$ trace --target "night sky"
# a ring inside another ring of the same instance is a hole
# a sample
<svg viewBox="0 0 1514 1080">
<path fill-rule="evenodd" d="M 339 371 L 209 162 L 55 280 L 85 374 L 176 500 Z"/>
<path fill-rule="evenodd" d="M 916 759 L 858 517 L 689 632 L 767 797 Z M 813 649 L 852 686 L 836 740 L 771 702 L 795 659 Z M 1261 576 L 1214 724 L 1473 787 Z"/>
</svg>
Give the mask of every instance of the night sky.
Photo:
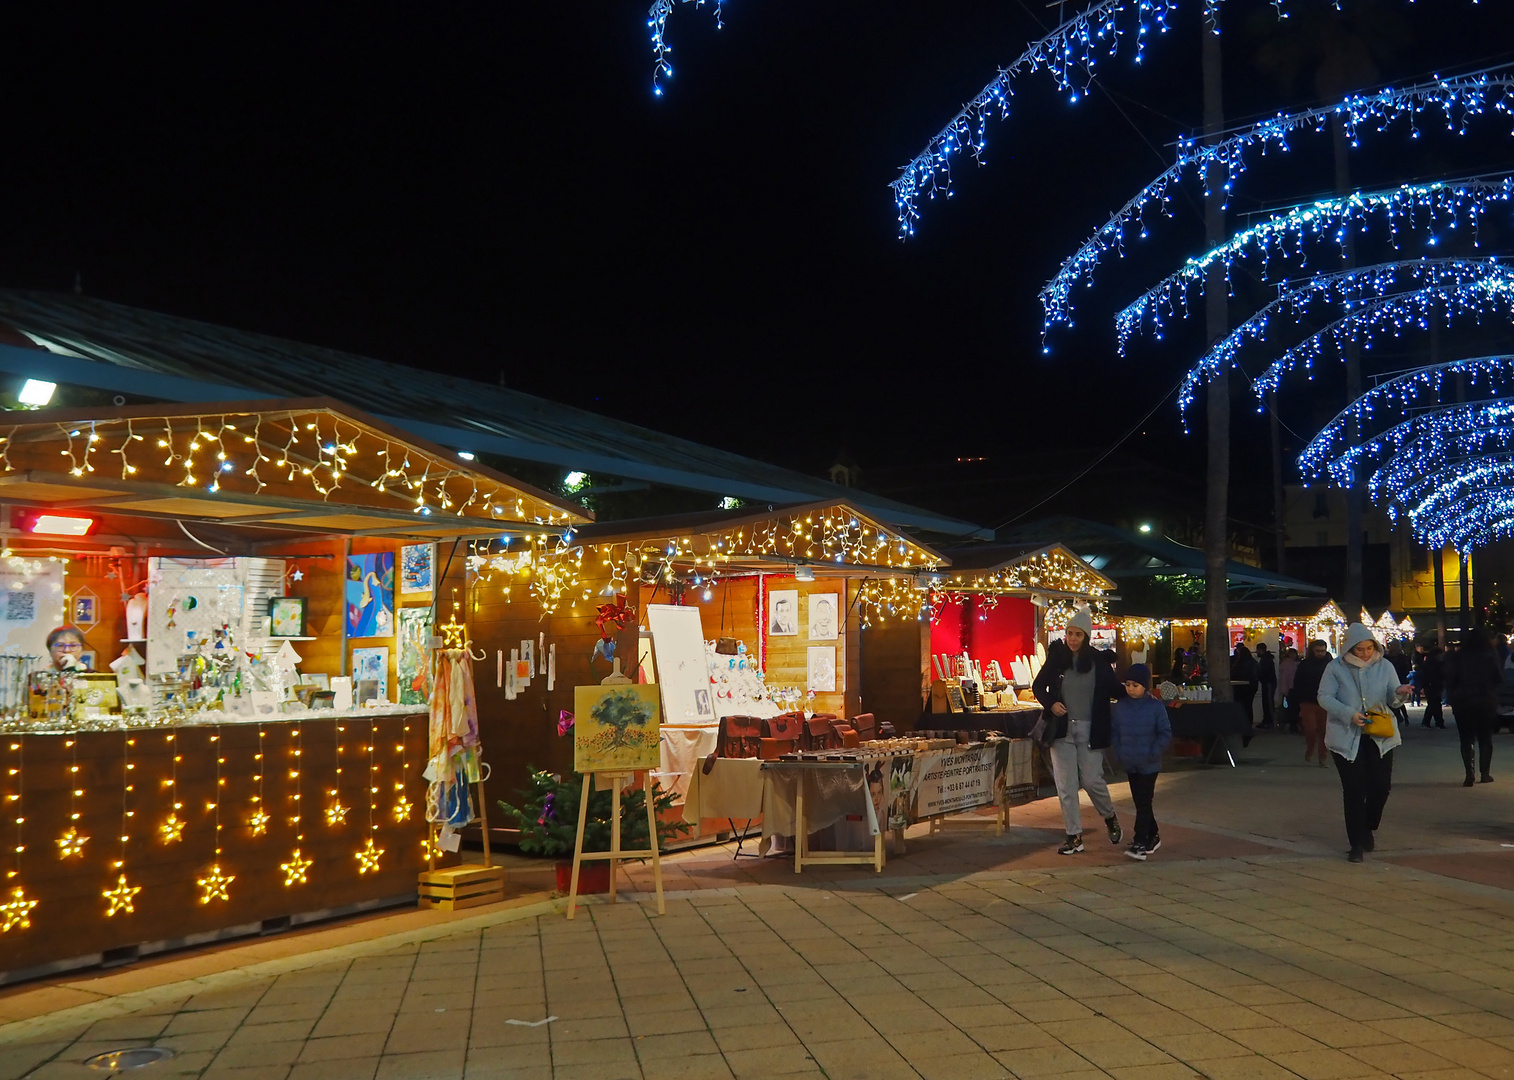
<svg viewBox="0 0 1514 1080">
<path fill-rule="evenodd" d="M 669 27 L 677 75 L 653 98 L 645 2 L 494 3 L 461 4 L 37 5 L 4 8 L 0 99 L 7 103 L 0 286 L 85 291 L 89 295 L 497 382 L 815 473 L 845 452 L 873 477 L 939 463 L 946 484 L 959 456 L 1008 463 L 1033 450 L 1063 451 L 1056 466 L 1072 475 L 1160 401 L 1198 352 L 1188 335 L 1116 358 L 1109 315 L 1201 247 L 1196 195 L 1083 300 L 1080 324 L 1041 356 L 1039 286 L 1112 210 L 1171 162 L 1171 140 L 1199 124 L 1198 0 L 1190 0 L 1139 69 L 1116 57 L 1085 101 L 1069 106 L 1042 76 L 1022 80 L 1014 117 L 990 128 L 989 168 L 959 165 L 957 198 L 929 205 L 915 240 L 899 242 L 888 181 L 973 92 L 1056 19 L 1040 0 L 729 0 L 720 33 L 709 10 L 681 4 Z M 1386 82 L 1514 59 L 1504 2 L 1346 0 Z M 1227 106 L 1236 120 L 1317 100 L 1311 73 L 1285 86 L 1254 59 L 1277 27 L 1264 0 L 1227 2 Z M 1353 163 L 1363 184 L 1514 166 L 1506 118 L 1472 140 L 1382 138 Z M 1287 163 L 1270 160 L 1247 179 L 1237 211 L 1275 206 L 1331 188 L 1327 140 L 1304 136 Z M 1186 436 L 1170 402 L 1121 451 L 1202 474 L 1202 423 Z M 1239 484 L 1265 479 L 1265 425 L 1244 405 L 1237 413 Z M 1284 399 L 1284 416 L 1302 436 L 1339 405 L 1328 379 Z M 1325 0 L 1288 0 L 1301 17 Z"/>
</svg>

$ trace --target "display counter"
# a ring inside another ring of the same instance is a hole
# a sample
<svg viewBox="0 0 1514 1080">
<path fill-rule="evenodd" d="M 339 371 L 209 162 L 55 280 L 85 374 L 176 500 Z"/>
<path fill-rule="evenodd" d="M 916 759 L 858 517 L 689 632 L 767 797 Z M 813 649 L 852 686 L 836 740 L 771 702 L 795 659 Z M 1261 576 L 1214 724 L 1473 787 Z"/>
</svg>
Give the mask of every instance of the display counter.
<svg viewBox="0 0 1514 1080">
<path fill-rule="evenodd" d="M 415 705 L 337 713 L 330 710 L 260 719 L 202 713 L 175 725 L 140 724 L 71 732 L 15 731 L 0 736 L 0 795 L 6 810 L 6 876 L 0 896 L 0 983 L 412 900 L 418 871 L 425 869 L 427 715 Z"/>
</svg>

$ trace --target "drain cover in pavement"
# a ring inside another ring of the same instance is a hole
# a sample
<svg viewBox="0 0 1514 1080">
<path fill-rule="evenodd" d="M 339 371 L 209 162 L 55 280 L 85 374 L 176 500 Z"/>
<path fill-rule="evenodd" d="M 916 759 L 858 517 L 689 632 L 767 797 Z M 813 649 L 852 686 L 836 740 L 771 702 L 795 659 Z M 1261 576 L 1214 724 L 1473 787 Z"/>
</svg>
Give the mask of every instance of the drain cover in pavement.
<svg viewBox="0 0 1514 1080">
<path fill-rule="evenodd" d="M 136 1069 L 174 1057 L 175 1051 L 165 1047 L 140 1047 L 113 1051 L 96 1055 L 86 1060 L 84 1064 L 93 1069 L 110 1072 Z"/>
</svg>

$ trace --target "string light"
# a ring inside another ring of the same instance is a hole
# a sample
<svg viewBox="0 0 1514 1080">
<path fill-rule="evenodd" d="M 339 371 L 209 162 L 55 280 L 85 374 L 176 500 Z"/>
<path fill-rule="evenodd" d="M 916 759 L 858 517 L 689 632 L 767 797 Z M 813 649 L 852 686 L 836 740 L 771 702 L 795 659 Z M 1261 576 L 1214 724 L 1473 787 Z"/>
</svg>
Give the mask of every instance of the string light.
<svg viewBox="0 0 1514 1080">
<path fill-rule="evenodd" d="M 379 829 L 375 819 L 376 796 L 378 792 L 377 781 L 378 767 L 375 760 L 377 734 L 376 721 L 369 718 L 368 755 L 368 833 L 364 849 L 354 854 L 359 862 L 359 874 L 379 870 L 379 858 L 384 851 L 375 847 L 374 833 Z"/>
<path fill-rule="evenodd" d="M 12 865 L 6 876 L 9 882 L 8 899 L 0 905 L 0 933 L 7 933 L 14 929 L 28 930 L 31 926 L 30 915 L 39 902 L 26 896 L 23 885 L 19 881 L 24 850 L 23 828 L 25 819 L 24 806 L 24 737 L 18 737 L 8 745 L 10 752 L 15 755 L 15 765 L 8 768 L 7 773 L 14 786 L 8 794 L 6 811 L 11 814 L 15 830 L 15 841 L 12 847 Z"/>
<path fill-rule="evenodd" d="M 296 848 L 292 853 L 289 861 L 279 865 L 285 875 L 284 886 L 289 887 L 297 884 L 302 885 L 308 882 L 307 872 L 313 864 L 313 860 L 303 856 L 300 849 Z"/>
<path fill-rule="evenodd" d="M 177 767 L 181 759 L 175 733 L 170 733 L 164 737 L 171 747 L 170 777 L 166 782 L 173 800 L 171 813 L 159 826 L 158 833 L 164 844 L 180 842 L 182 838 L 182 833 L 186 823 L 177 816 L 183 804 L 178 800 L 177 781 Z"/>
<path fill-rule="evenodd" d="M 1182 268 L 1149 290 L 1115 317 L 1121 355 L 1133 334 L 1148 329 L 1160 340 L 1168 317 L 1188 315 L 1191 292 L 1203 293 L 1210 269 L 1221 267 L 1228 286 L 1233 266 L 1240 260 L 1257 261 L 1259 275 L 1266 281 L 1272 260 L 1303 260 L 1308 246 L 1321 238 L 1337 244 L 1344 259 L 1349 253 L 1350 232 L 1363 230 L 1372 216 L 1384 217 L 1391 246 L 1399 248 L 1404 227 L 1428 232 L 1427 246 L 1438 245 L 1438 231 L 1453 231 L 1465 226 L 1472 232 L 1475 245 L 1481 221 L 1492 209 L 1514 197 L 1514 176 L 1500 175 L 1404 186 L 1319 200 L 1274 213 L 1260 223 L 1239 232 L 1204 255 L 1188 259 Z"/>
<path fill-rule="evenodd" d="M 396 824 L 408 821 L 414 808 L 405 791 L 405 783 L 408 776 L 408 737 L 410 726 L 407 720 L 403 725 L 402 735 L 398 748 L 401 758 L 401 762 L 399 776 L 393 786 L 398 795 L 392 811 Z"/>
<path fill-rule="evenodd" d="M 659 97 L 664 93 L 660 80 L 673 76 L 673 69 L 667 58 L 672 48 L 666 41 L 665 33 L 667 21 L 674 9 L 675 2 L 693 3 L 700 8 L 707 0 L 655 0 L 648 12 L 648 26 L 650 30 L 655 61 L 653 77 L 653 93 Z M 723 0 L 710 0 L 714 9 L 716 28 L 723 29 Z"/>
<path fill-rule="evenodd" d="M 221 727 L 217 724 L 211 737 L 216 767 L 215 773 L 216 785 L 213 794 L 214 800 L 208 808 L 214 812 L 214 847 L 215 861 L 206 872 L 205 877 L 199 878 L 197 883 L 202 891 L 199 903 L 207 904 L 216 899 L 229 901 L 228 886 L 236 877 L 225 873 L 219 864 L 219 859 L 222 854 L 220 808 L 223 797 L 222 789 L 225 783 L 221 768 L 224 763 L 220 743 Z"/>
<path fill-rule="evenodd" d="M 375 840 L 371 836 L 366 839 L 364 848 L 354 854 L 359 863 L 359 873 L 377 872 L 380 868 L 380 858 L 384 853 L 384 849 L 375 847 Z"/>
<path fill-rule="evenodd" d="M 202 892 L 199 901 L 202 905 L 207 905 L 213 900 L 229 901 L 229 895 L 228 888 L 230 883 L 235 880 L 235 875 L 226 875 L 217 862 L 211 866 L 204 877 L 197 879 L 197 883 Z"/>
<path fill-rule="evenodd" d="M 122 762 L 122 816 L 120 834 L 120 855 L 113 868 L 118 872 L 115 887 L 104 890 L 102 895 L 107 901 L 106 917 L 113 917 L 119 910 L 130 914 L 134 912 L 134 897 L 142 891 L 140 886 L 130 885 L 125 870 L 129 839 L 129 823 L 135 812 L 130 808 L 130 797 L 134 790 L 133 774 L 136 764 L 129 759 L 136 741 L 123 730 Z"/>
<path fill-rule="evenodd" d="M 254 798 L 255 810 L 248 820 L 248 825 L 254 837 L 265 835 L 272 817 L 267 813 L 264 799 L 266 766 L 265 755 L 265 740 L 266 732 L 262 724 L 258 726 L 258 750 L 256 756 L 256 773 L 254 778 L 258 785 L 258 793 Z"/>
<path fill-rule="evenodd" d="M 342 772 L 340 735 L 344 730 L 343 725 L 337 724 L 332 726 L 335 751 L 335 777 L 334 786 L 328 792 L 333 800 L 326 809 L 325 814 L 328 827 L 339 827 L 345 824 L 345 820 L 350 808 L 342 804 L 340 797 L 340 780 Z"/>
<path fill-rule="evenodd" d="M 1509 265 L 1492 258 L 1477 260 L 1456 258 L 1403 260 L 1344 270 L 1279 284 L 1277 297 L 1253 314 L 1210 348 L 1185 377 L 1179 395 L 1180 408 L 1186 413 L 1202 385 L 1211 381 L 1221 371 L 1233 366 L 1246 346 L 1266 342 L 1275 325 L 1292 330 L 1321 307 L 1340 306 L 1347 314 L 1288 350 L 1252 386 L 1259 399 L 1276 390 L 1283 374 L 1301 361 L 1309 368 L 1328 343 L 1340 351 L 1349 340 L 1359 342 L 1377 327 L 1394 332 L 1402 329 L 1400 311 L 1442 296 L 1454 298 L 1446 313 L 1482 308 L 1500 295 L 1503 283 L 1514 282 Z"/>
<path fill-rule="evenodd" d="M 1123 258 L 1129 233 L 1145 240 L 1149 234 L 1148 211 L 1171 218 L 1173 193 L 1185 177 L 1196 176 L 1202 182 L 1206 199 L 1211 194 L 1210 177 L 1224 173 L 1220 189 L 1227 204 L 1253 153 L 1290 152 L 1290 139 L 1300 132 L 1324 133 L 1337 121 L 1344 130 L 1349 147 L 1358 147 L 1365 133 L 1383 132 L 1400 123 L 1408 125 L 1410 139 L 1419 139 L 1423 115 L 1438 109 L 1447 131 L 1465 135 L 1472 121 L 1491 112 L 1508 119 L 1514 114 L 1514 78 L 1505 65 L 1456 77 L 1366 94 L 1353 94 L 1334 105 L 1274 116 L 1216 142 L 1190 137 L 1180 139 L 1175 163 L 1146 186 L 1110 217 L 1107 223 L 1067 259 L 1039 295 L 1046 313 L 1043 331 L 1072 319 L 1072 297 L 1077 286 L 1086 283 L 1106 253 L 1113 251 Z"/>
<path fill-rule="evenodd" d="M 77 749 L 77 739 L 69 738 L 65 743 L 70 752 L 69 780 L 70 800 L 70 826 L 56 841 L 59 851 L 59 858 L 65 860 L 82 855 L 84 845 L 90 838 L 78 832 L 77 824 L 81 817 L 76 800 L 83 795 L 83 790 L 79 788 Z"/>
</svg>

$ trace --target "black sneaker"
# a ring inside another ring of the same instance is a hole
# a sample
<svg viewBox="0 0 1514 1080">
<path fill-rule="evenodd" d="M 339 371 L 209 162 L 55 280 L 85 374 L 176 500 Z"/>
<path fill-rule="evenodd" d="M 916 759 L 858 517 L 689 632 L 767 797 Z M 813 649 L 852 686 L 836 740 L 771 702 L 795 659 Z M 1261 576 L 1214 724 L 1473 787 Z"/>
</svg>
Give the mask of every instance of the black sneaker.
<svg viewBox="0 0 1514 1080">
<path fill-rule="evenodd" d="M 1063 845 L 1058 849 L 1058 853 L 1062 855 L 1071 855 L 1081 853 L 1084 851 L 1081 834 L 1076 835 L 1068 834 Z"/>
<path fill-rule="evenodd" d="M 1136 842 L 1126 849 L 1125 854 L 1128 857 L 1140 861 L 1145 861 L 1148 854 L 1148 849 L 1140 843 Z"/>
<path fill-rule="evenodd" d="M 1112 815 L 1104 820 L 1105 822 L 1111 843 L 1115 845 L 1119 845 L 1123 837 L 1123 832 L 1116 815 Z"/>
<path fill-rule="evenodd" d="M 1156 852 L 1161 847 L 1162 842 L 1159 836 L 1153 836 L 1144 846 L 1148 854 Z"/>
<path fill-rule="evenodd" d="M 1352 848 L 1348 854 L 1348 861 L 1352 863 L 1362 863 L 1364 859 L 1363 849 L 1359 848 Z"/>
</svg>

